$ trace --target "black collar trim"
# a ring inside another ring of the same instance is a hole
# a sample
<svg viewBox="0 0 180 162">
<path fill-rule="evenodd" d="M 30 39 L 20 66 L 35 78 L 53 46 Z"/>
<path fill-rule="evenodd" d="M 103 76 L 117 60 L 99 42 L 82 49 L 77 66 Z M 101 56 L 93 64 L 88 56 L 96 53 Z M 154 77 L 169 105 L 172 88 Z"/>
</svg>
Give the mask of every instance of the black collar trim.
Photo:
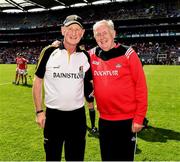
<svg viewBox="0 0 180 162">
<path fill-rule="evenodd" d="M 66 49 L 64 45 L 63 42 L 62 42 L 59 47 L 59 49 L 63 50 L 63 49 L 67 50 Z M 80 49 L 79 45 L 77 45 L 76 52 L 81 52 L 84 51 Z"/>
<path fill-rule="evenodd" d="M 100 58 L 105 61 L 107 61 L 114 58 L 124 55 L 125 55 L 126 52 L 129 47 L 124 45 L 118 44 L 117 45 L 117 46 L 113 48 L 108 51 L 104 51 L 99 47 L 100 46 L 96 47 L 96 51 L 95 52 L 96 56 Z"/>
</svg>

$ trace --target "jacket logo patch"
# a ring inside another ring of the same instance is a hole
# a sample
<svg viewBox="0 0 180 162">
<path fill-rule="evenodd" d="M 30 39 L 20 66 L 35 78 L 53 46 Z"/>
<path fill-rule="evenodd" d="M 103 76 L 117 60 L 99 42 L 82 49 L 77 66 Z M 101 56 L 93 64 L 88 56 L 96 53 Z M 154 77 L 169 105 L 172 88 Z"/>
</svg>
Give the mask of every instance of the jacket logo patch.
<svg viewBox="0 0 180 162">
<path fill-rule="evenodd" d="M 116 67 L 117 68 L 121 68 L 122 66 L 120 63 L 116 64 L 115 68 Z"/>
<path fill-rule="evenodd" d="M 92 61 L 92 64 L 97 65 L 99 65 L 99 62 L 97 61 Z"/>
<path fill-rule="evenodd" d="M 82 73 L 83 71 L 83 66 L 80 66 L 79 69 L 79 73 Z"/>
<path fill-rule="evenodd" d="M 84 78 L 84 73 L 83 66 L 80 66 L 79 69 L 79 74 L 81 78 Z"/>
</svg>

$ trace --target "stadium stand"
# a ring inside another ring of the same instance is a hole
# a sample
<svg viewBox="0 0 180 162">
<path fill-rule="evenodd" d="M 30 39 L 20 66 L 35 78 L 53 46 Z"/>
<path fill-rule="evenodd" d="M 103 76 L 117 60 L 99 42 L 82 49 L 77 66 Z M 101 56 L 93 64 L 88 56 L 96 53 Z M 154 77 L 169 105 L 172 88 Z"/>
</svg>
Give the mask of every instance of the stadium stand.
<svg viewBox="0 0 180 162">
<path fill-rule="evenodd" d="M 16 53 L 20 52 L 24 53 L 29 60 L 30 63 L 36 63 L 39 54 L 42 48 L 57 39 L 62 39 L 60 32 L 60 28 L 65 16 L 72 14 L 79 14 L 85 21 L 86 32 L 84 38 L 81 43 L 86 45 L 87 50 L 96 44 L 92 36 L 92 26 L 95 21 L 102 19 L 111 19 L 115 22 L 115 26 L 117 33 L 116 39 L 126 44 L 133 46 L 137 51 L 143 63 L 148 64 L 180 64 L 180 0 L 169 1 L 167 0 L 149 0 L 148 2 L 144 0 L 132 0 L 134 1 L 120 2 L 112 1 L 111 3 L 98 5 L 89 5 L 81 7 L 69 7 L 55 11 L 51 10 L 38 12 L 8 13 L 0 12 L 0 63 L 14 63 L 14 60 Z"/>
</svg>

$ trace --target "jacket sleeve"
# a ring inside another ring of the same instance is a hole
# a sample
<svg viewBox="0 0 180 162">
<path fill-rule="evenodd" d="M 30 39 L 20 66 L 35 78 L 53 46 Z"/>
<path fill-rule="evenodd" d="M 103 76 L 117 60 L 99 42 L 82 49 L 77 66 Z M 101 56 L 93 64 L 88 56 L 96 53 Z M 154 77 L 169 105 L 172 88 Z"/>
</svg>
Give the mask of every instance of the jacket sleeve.
<svg viewBox="0 0 180 162">
<path fill-rule="evenodd" d="M 140 60 L 136 52 L 131 48 L 132 49 L 128 50 L 129 54 L 129 60 L 130 70 L 135 87 L 135 98 L 137 107 L 136 108 L 135 114 L 133 120 L 134 123 L 143 124 L 143 121 L 146 115 L 148 103 L 147 87 L 146 80 L 143 68 Z"/>
</svg>

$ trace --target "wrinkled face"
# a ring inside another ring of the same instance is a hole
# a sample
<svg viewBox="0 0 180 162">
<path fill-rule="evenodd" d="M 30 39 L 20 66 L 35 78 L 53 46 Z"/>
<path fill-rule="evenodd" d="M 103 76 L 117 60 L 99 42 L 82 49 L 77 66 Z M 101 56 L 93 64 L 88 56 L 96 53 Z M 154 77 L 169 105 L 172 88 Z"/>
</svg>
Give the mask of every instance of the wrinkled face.
<svg viewBox="0 0 180 162">
<path fill-rule="evenodd" d="M 96 27 L 96 29 L 92 32 L 94 32 L 94 36 L 97 43 L 100 48 L 105 51 L 109 51 L 110 49 L 114 47 L 114 46 L 115 30 L 110 29 L 106 24 L 100 24 L 100 25 Z"/>
<path fill-rule="evenodd" d="M 78 24 L 72 24 L 72 25 L 65 27 L 66 26 L 61 27 L 61 31 L 63 36 L 64 36 L 64 42 L 70 45 L 77 45 L 80 41 L 83 35 L 85 30 L 81 28 Z"/>
</svg>

